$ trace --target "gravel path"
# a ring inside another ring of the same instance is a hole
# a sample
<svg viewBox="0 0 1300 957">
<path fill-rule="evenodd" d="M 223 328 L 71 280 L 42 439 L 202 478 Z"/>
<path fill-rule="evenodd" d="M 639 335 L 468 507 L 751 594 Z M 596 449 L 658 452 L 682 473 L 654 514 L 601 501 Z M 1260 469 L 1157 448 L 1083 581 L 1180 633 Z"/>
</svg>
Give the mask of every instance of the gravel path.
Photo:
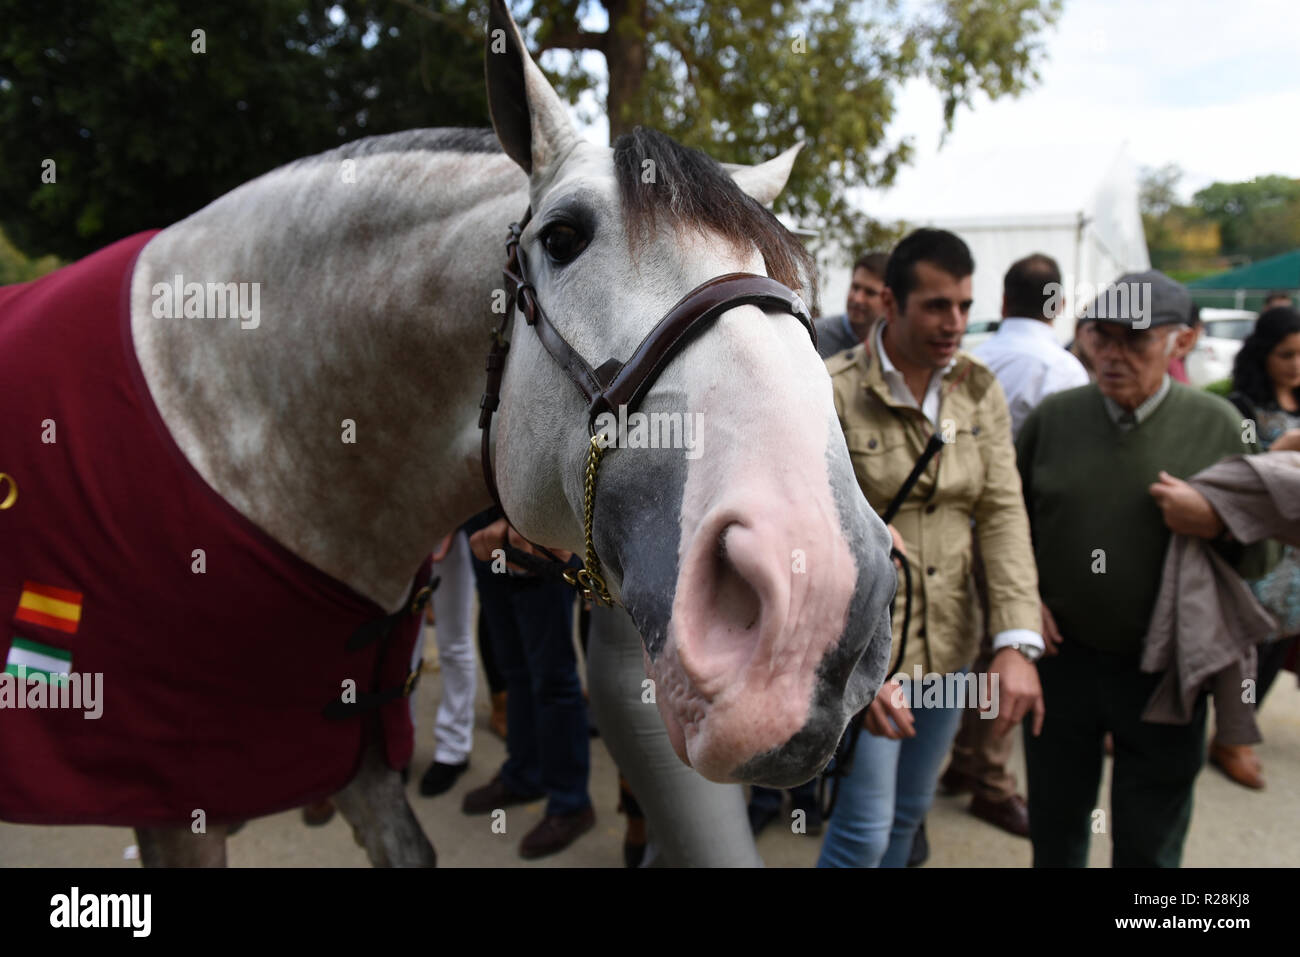
<svg viewBox="0 0 1300 957">
<path fill-rule="evenodd" d="M 598 814 L 596 827 L 566 851 L 549 859 L 526 863 L 517 856 L 518 841 L 542 816 L 543 802 L 509 810 L 506 835 L 491 833 L 489 817 L 467 818 L 458 811 L 463 793 L 488 781 L 504 758 L 504 744 L 487 730 L 487 695 L 481 680 L 474 753 L 469 770 L 449 793 L 433 799 L 419 796 L 416 783 L 432 757 L 431 729 L 440 683 L 433 673 L 420 683 L 419 724 L 413 779 L 408 789 L 415 810 L 438 851 L 441 867 L 621 867 L 624 818 L 616 812 L 617 787 L 615 767 L 598 739 L 592 742 L 591 794 Z M 1208 765 L 1198 779 L 1195 811 L 1184 855 L 1185 866 L 1300 866 L 1300 694 L 1293 675 L 1284 672 L 1272 691 L 1260 719 L 1265 741 L 1259 748 L 1269 786 L 1262 793 L 1245 790 Z M 253 821 L 230 841 L 229 856 L 232 867 L 366 867 L 365 855 L 353 842 L 349 828 L 339 817 L 321 829 L 307 829 L 295 811 Z M 0 823 L 0 867 L 41 866 L 138 867 L 130 857 L 136 839 L 129 829 L 93 827 L 38 828 Z M 930 866 L 1020 867 L 1030 864 L 1030 844 L 982 823 L 965 812 L 967 798 L 939 796 L 929 817 Z M 759 838 L 759 849 L 768 866 L 801 867 L 814 865 L 821 840 L 796 834 L 774 824 Z M 1092 866 L 1109 864 L 1109 841 L 1098 835 L 1091 847 Z M 1100 806 L 1109 812 L 1109 761 Z M 1023 755 L 1018 745 L 1013 764 L 1023 785 Z"/>
</svg>

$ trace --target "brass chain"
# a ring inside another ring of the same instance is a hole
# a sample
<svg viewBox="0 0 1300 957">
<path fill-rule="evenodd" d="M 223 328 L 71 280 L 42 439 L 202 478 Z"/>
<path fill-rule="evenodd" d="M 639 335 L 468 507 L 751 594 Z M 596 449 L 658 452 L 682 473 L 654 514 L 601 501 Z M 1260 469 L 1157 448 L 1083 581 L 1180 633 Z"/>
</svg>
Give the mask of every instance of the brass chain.
<svg viewBox="0 0 1300 957">
<path fill-rule="evenodd" d="M 602 433 L 591 436 L 585 473 L 584 494 L 584 517 L 585 551 L 584 568 L 575 571 L 571 570 L 565 573 L 566 580 L 580 589 L 586 599 L 600 606 L 609 607 L 615 604 L 601 573 L 600 563 L 596 553 L 593 536 L 593 520 L 597 472 L 607 448 L 601 442 Z"/>
</svg>

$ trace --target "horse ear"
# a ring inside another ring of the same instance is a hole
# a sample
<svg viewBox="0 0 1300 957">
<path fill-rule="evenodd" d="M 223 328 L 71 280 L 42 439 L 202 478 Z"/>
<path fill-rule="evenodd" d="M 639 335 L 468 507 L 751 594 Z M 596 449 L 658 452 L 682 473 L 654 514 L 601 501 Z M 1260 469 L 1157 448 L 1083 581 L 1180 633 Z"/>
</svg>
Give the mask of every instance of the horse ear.
<svg viewBox="0 0 1300 957">
<path fill-rule="evenodd" d="M 769 208 L 786 184 L 790 175 L 795 159 L 804 145 L 802 141 L 771 160 L 752 166 L 742 166 L 731 164 L 724 164 L 724 168 L 743 191 Z"/>
<path fill-rule="evenodd" d="M 545 170 L 577 136 L 563 103 L 527 52 L 521 36 L 504 0 L 491 0 L 486 48 L 486 77 L 489 105 L 494 128 L 504 151 L 527 173 L 533 175 Z"/>
</svg>

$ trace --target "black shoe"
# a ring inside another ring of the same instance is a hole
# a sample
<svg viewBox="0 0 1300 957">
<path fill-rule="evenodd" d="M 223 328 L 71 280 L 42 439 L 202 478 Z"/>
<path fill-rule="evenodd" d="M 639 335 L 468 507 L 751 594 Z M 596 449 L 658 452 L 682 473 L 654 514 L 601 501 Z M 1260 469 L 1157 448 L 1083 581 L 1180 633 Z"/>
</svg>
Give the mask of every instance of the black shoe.
<svg viewBox="0 0 1300 957">
<path fill-rule="evenodd" d="M 437 796 L 449 790 L 461 774 L 467 770 L 469 763 L 468 760 L 456 765 L 433 762 L 422 778 L 420 784 L 420 793 L 424 796 Z"/>
<path fill-rule="evenodd" d="M 756 837 L 779 816 L 779 809 L 757 806 L 751 804 L 748 808 L 748 816 L 752 834 Z"/>
<path fill-rule="evenodd" d="M 926 830 L 925 821 L 922 821 L 915 835 L 907 867 L 919 867 L 927 861 L 930 855 L 930 850 Z"/>
</svg>

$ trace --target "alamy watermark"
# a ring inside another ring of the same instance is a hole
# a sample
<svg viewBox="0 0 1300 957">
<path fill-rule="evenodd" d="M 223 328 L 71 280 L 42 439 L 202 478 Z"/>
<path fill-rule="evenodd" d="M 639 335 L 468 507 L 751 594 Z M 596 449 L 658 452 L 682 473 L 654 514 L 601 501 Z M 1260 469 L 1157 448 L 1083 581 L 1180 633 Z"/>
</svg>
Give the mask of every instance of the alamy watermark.
<svg viewBox="0 0 1300 957">
<path fill-rule="evenodd" d="M 4 672 L 0 672 L 0 710 L 43 709 L 84 710 L 83 719 L 98 720 L 103 714 L 103 674 L 70 672 L 52 673 L 36 668 L 29 670 L 25 664 L 11 664 Z"/>
<path fill-rule="evenodd" d="M 901 672 L 894 677 L 895 685 L 891 693 L 891 703 L 896 709 L 906 704 L 910 709 L 964 708 L 979 707 L 981 719 L 995 719 L 999 711 L 999 692 L 1000 676 L 995 672 L 923 673 L 921 666 L 917 663 L 910 678 Z"/>
<path fill-rule="evenodd" d="M 1077 320 L 1108 318 L 1130 321 L 1133 329 L 1147 329 L 1151 321 L 1152 284 L 1148 282 L 1124 282 L 1101 286 L 1085 281 L 1077 281 L 1067 275 L 1062 283 L 1046 283 L 1042 293 L 1048 298 L 1044 305 L 1044 316 L 1054 319 L 1065 314 L 1071 303 L 1075 304 Z"/>
<path fill-rule="evenodd" d="M 74 884 L 68 893 L 53 895 L 50 899 L 49 925 L 53 928 L 117 928 L 129 930 L 137 938 L 150 936 L 152 895 L 148 893 L 84 893 Z"/>
<path fill-rule="evenodd" d="M 176 274 L 170 282 L 158 282 L 151 287 L 152 301 L 152 314 L 155 318 L 240 319 L 240 329 L 250 330 L 260 326 L 260 282 L 186 282 L 181 274 Z"/>
<path fill-rule="evenodd" d="M 685 449 L 687 459 L 698 459 L 702 453 L 703 413 L 659 412 L 629 412 L 625 405 L 619 405 L 617 412 L 607 411 L 598 415 L 594 423 L 596 435 L 603 437 L 604 448 L 655 449 Z"/>
</svg>

